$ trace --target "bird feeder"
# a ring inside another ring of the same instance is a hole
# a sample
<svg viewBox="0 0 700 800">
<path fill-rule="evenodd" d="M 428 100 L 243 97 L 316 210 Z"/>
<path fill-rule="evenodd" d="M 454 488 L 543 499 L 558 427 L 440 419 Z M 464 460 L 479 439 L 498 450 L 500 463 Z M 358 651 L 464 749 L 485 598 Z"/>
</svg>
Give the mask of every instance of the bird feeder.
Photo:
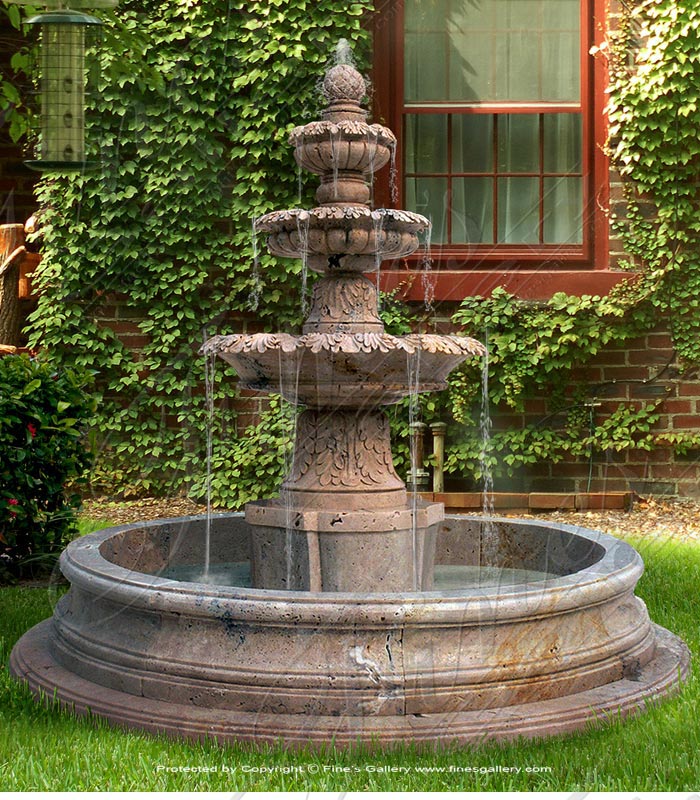
<svg viewBox="0 0 700 800">
<path fill-rule="evenodd" d="M 25 162 L 29 167 L 42 171 L 82 171 L 98 164 L 87 159 L 85 144 L 85 101 L 89 87 L 88 76 L 94 74 L 96 46 L 102 25 L 102 20 L 76 9 L 87 4 L 90 8 L 115 6 L 119 0 L 73 0 L 71 9 L 59 1 L 56 8 L 51 8 L 26 20 L 24 24 L 38 32 L 38 91 L 40 111 L 40 129 L 35 159 Z M 20 4 L 26 4 L 29 0 L 14 0 Z"/>
</svg>

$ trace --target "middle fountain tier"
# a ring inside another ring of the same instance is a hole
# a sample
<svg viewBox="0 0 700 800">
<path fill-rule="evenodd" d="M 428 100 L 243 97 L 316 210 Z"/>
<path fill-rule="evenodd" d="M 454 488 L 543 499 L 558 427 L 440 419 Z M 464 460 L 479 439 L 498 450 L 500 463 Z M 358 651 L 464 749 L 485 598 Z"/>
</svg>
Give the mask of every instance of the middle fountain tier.
<svg viewBox="0 0 700 800">
<path fill-rule="evenodd" d="M 483 355 L 483 345 L 469 337 L 422 334 L 395 336 L 386 333 L 378 311 L 378 287 L 364 275 L 378 270 L 383 259 L 403 257 L 415 251 L 431 226 L 425 217 L 406 211 L 369 208 L 373 173 L 388 162 L 396 142 L 392 132 L 380 125 L 368 125 L 361 103 L 366 91 L 365 81 L 353 66 L 344 63 L 327 71 L 322 90 L 328 103 L 321 120 L 294 129 L 289 136 L 299 165 L 321 176 L 316 209 L 271 212 L 256 221 L 256 232 L 265 235 L 272 254 L 300 258 L 321 276 L 314 285 L 310 312 L 300 335 L 270 333 L 215 336 L 206 343 L 203 352 L 220 356 L 236 369 L 242 388 L 277 394 L 304 408 L 297 420 L 292 467 L 275 498 L 246 505 L 246 520 L 252 527 L 252 580 L 254 588 L 338 592 L 401 592 L 431 589 L 436 533 L 444 517 L 443 504 L 425 503 L 410 497 L 392 462 L 388 419 L 380 406 L 395 403 L 413 393 L 443 390 L 449 373 L 468 357 Z"/>
</svg>

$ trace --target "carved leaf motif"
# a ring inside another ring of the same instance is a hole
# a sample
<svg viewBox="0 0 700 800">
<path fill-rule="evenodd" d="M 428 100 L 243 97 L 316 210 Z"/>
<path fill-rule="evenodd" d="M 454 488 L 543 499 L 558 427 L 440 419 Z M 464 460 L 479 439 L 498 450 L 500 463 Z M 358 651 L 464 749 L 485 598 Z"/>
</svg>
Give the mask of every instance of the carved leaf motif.
<svg viewBox="0 0 700 800">
<path fill-rule="evenodd" d="M 314 332 L 298 336 L 287 334 L 238 334 L 212 337 L 203 348 L 203 353 L 247 353 L 252 352 L 263 353 L 279 350 L 285 353 L 290 353 L 307 350 L 315 354 L 325 351 L 336 353 L 366 353 L 377 352 L 387 353 L 394 350 L 402 350 L 410 354 L 422 351 L 434 354 L 441 353 L 448 355 L 483 355 L 485 349 L 481 343 L 469 337 L 452 335 L 412 334 L 402 337 L 396 337 L 389 334 L 372 332 L 364 333 L 324 332 Z"/>
<path fill-rule="evenodd" d="M 390 450 L 388 422 L 382 413 L 374 413 L 358 416 L 353 413 L 337 413 L 330 415 L 326 413 L 306 411 L 299 419 L 293 467 L 287 485 L 295 485 L 299 488 L 312 485 L 328 488 L 337 487 L 352 488 L 365 486 L 376 488 L 389 483 L 393 485 L 399 479 L 394 470 Z"/>
<path fill-rule="evenodd" d="M 371 210 L 364 206 L 320 206 L 310 210 L 294 209 L 275 211 L 262 216 L 255 221 L 256 231 L 263 233 L 276 233 L 282 230 L 297 231 L 298 222 L 309 223 L 310 227 L 326 227 L 321 223 L 329 221 L 351 223 L 361 221 L 370 225 L 381 223 L 382 230 L 389 234 L 398 222 L 405 231 L 418 232 L 428 229 L 429 221 L 421 215 L 412 212 L 393 209 L 379 209 Z"/>
<path fill-rule="evenodd" d="M 331 136 L 357 140 L 369 138 L 387 146 L 393 146 L 397 139 L 391 130 L 381 125 L 349 120 L 341 120 L 336 122 L 326 121 L 316 121 L 293 128 L 289 135 L 289 143 L 296 146 L 303 145 L 306 140 L 325 139 Z"/>
</svg>

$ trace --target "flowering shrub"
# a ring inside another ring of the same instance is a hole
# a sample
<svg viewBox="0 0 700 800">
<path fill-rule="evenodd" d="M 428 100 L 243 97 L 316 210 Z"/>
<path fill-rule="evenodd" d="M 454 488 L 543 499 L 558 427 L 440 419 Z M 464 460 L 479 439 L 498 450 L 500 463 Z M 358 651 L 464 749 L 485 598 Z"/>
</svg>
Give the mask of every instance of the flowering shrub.
<svg viewBox="0 0 700 800">
<path fill-rule="evenodd" d="M 88 376 L 67 370 L 57 371 L 52 365 L 22 355 L 0 357 L 0 577 L 22 574 L 26 567 L 58 552 L 76 527 L 75 514 L 80 502 L 79 497 L 67 490 L 68 482 L 78 485 L 92 459 L 82 438 L 86 422 L 92 411 L 92 398 L 85 390 Z"/>
</svg>

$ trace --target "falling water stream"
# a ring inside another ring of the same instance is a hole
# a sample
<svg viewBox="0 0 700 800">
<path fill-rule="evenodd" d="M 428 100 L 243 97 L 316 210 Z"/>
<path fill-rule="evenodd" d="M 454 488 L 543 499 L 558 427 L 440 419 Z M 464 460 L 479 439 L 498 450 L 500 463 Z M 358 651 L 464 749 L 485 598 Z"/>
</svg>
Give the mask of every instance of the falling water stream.
<svg viewBox="0 0 700 800">
<path fill-rule="evenodd" d="M 251 311 L 257 311 L 259 306 L 262 289 L 262 282 L 260 273 L 259 256 L 259 247 L 256 226 L 257 221 L 256 218 L 251 218 L 251 244 L 253 260 L 252 273 L 252 285 L 248 300 L 248 306 Z"/>
<path fill-rule="evenodd" d="M 310 223 L 310 214 L 306 211 L 301 211 L 296 218 L 297 231 L 299 239 L 299 250 L 301 257 L 302 268 L 301 281 L 301 308 L 303 315 L 308 312 L 307 286 L 308 280 L 309 233 Z"/>
<path fill-rule="evenodd" d="M 409 436 L 410 450 L 410 474 L 411 521 L 413 569 L 413 590 L 417 591 L 420 587 L 420 574 L 418 532 L 418 502 L 417 479 L 418 471 L 421 466 L 418 462 L 417 444 L 414 436 Z M 420 402 L 419 398 L 420 384 L 420 361 L 421 351 L 418 347 L 415 352 L 407 354 L 407 361 L 409 392 L 409 431 L 413 430 L 414 423 L 420 422 Z"/>
<path fill-rule="evenodd" d="M 215 353 L 204 354 L 205 380 L 206 419 L 206 508 L 204 562 L 201 577 L 202 583 L 208 583 L 212 580 L 210 574 L 211 542 L 212 500 L 212 465 L 213 443 L 214 404 L 216 357 Z M 204 340 L 208 339 L 204 330 Z"/>
<path fill-rule="evenodd" d="M 392 142 L 390 146 L 390 194 L 391 200 L 394 204 L 398 202 L 398 172 L 396 162 L 396 142 Z"/>
<path fill-rule="evenodd" d="M 489 333 L 487 328 L 484 333 L 484 345 L 486 349 L 482 359 L 480 429 L 481 443 L 479 460 L 482 479 L 482 511 L 484 518 L 482 529 L 480 562 L 485 565 L 493 562 L 497 554 L 498 542 L 498 536 L 497 529 L 492 520 L 494 513 L 494 486 L 491 462 L 491 433 L 492 423 L 490 413 L 489 390 Z"/>
</svg>

